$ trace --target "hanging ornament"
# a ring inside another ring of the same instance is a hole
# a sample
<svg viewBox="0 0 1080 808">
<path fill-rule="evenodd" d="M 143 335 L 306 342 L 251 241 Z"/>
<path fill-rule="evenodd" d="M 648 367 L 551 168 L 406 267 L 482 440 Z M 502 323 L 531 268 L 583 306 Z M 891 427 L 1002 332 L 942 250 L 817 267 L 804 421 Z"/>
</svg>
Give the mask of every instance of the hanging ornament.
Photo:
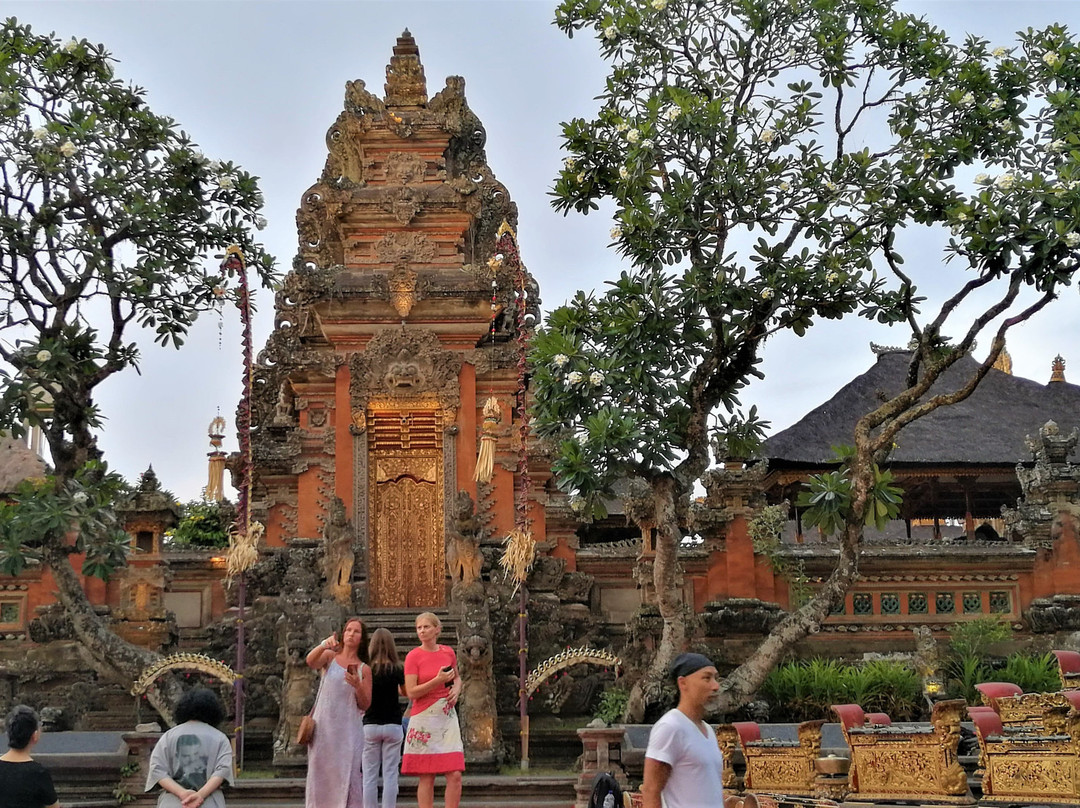
<svg viewBox="0 0 1080 808">
<path fill-rule="evenodd" d="M 217 502 L 224 499 L 224 472 L 226 456 L 222 448 L 226 425 L 225 420 L 219 415 L 209 424 L 208 433 L 212 449 L 208 456 L 208 482 L 203 495 L 204 502 Z"/>
<path fill-rule="evenodd" d="M 501 421 L 501 410 L 498 400 L 492 395 L 486 401 L 483 408 L 482 433 L 474 477 L 476 481 L 487 483 L 491 481 L 493 475 L 495 451 L 497 440 L 497 431 Z"/>
<path fill-rule="evenodd" d="M 536 553 L 536 544 L 531 531 L 523 527 L 517 527 L 510 532 L 505 541 L 505 548 L 499 564 L 507 574 L 519 585 L 525 582 L 532 567 Z"/>
</svg>

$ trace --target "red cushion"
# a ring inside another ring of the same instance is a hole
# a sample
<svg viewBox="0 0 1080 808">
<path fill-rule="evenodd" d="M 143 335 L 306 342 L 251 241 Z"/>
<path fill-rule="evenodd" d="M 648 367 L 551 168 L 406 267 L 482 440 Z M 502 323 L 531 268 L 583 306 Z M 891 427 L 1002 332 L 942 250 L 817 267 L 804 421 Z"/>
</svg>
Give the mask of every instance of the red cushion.
<svg viewBox="0 0 1080 808">
<path fill-rule="evenodd" d="M 1080 653 L 1074 651 L 1056 650 L 1053 653 L 1057 659 L 1060 670 L 1065 674 L 1080 673 Z"/>
<path fill-rule="evenodd" d="M 1022 694 L 1022 688 L 1012 683 L 1002 682 L 984 682 L 974 686 L 982 695 L 985 703 L 989 704 L 990 699 L 1017 696 Z"/>
<path fill-rule="evenodd" d="M 838 717 L 844 729 L 849 729 L 853 727 L 862 727 L 866 722 L 866 716 L 861 706 L 854 704 L 843 704 L 839 705 L 832 705 L 831 708 Z"/>
<path fill-rule="evenodd" d="M 990 709 L 969 709 L 969 713 L 977 732 L 981 738 L 985 739 L 992 734 L 1001 734 L 1003 730 L 1002 722 L 997 713 Z"/>
<path fill-rule="evenodd" d="M 733 725 L 738 735 L 740 743 L 744 746 L 749 742 L 761 740 L 761 735 L 759 723 L 750 721 L 751 722 L 734 722 Z"/>
<path fill-rule="evenodd" d="M 872 713 L 867 713 L 865 717 L 866 724 L 877 725 L 881 725 L 888 726 L 892 724 L 891 719 L 887 714 L 879 712 Z"/>
</svg>

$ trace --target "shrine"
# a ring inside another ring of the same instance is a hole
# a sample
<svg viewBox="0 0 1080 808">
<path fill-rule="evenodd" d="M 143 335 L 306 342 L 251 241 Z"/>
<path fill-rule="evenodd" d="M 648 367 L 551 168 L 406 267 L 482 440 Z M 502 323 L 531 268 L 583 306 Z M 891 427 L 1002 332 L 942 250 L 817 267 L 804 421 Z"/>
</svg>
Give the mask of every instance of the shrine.
<svg viewBox="0 0 1080 808">
<path fill-rule="evenodd" d="M 661 627 L 651 588 L 652 536 L 631 522 L 635 493 L 629 486 L 609 505 L 607 518 L 586 521 L 554 484 L 543 448 L 527 435 L 527 349 L 540 315 L 539 287 L 517 251 L 517 207 L 486 161 L 484 127 L 466 102 L 464 79 L 451 77 L 431 96 L 417 45 L 407 30 L 394 45 L 381 98 L 358 79 L 346 84 L 343 110 L 327 131 L 325 165 L 316 182 L 299 196 L 297 257 L 275 296 L 273 329 L 252 371 L 250 508 L 265 532 L 246 582 L 244 683 L 251 748 L 285 771 L 305 765 L 295 728 L 315 695 L 305 653 L 350 614 L 392 631 L 402 652 L 414 645 L 413 620 L 419 611 L 435 611 L 459 654 L 463 681 L 461 723 L 470 767 L 493 767 L 517 754 L 521 656 L 531 671 L 558 671 L 561 676 L 529 681 L 530 713 L 584 726 L 615 675 L 600 662 L 647 659 Z M 1014 377 L 1005 363 L 968 399 L 905 428 L 888 463 L 905 492 L 902 519 L 866 535 L 859 580 L 823 626 L 795 649 L 800 654 L 857 657 L 867 651 L 911 650 L 913 627 L 942 633 L 955 623 L 990 614 L 1009 621 L 1023 640 L 1042 634 L 1064 648 L 1080 625 L 1080 478 L 1074 427 L 1080 425 L 1080 388 L 1066 381 L 1064 359 L 1056 359 L 1048 384 Z M 800 568 L 810 589 L 828 575 L 836 552 L 829 539 L 804 529 L 795 494 L 808 475 L 835 468 L 832 446 L 844 443 L 857 417 L 899 386 L 909 354 L 880 348 L 872 367 L 763 447 L 762 457 L 719 465 L 703 477 L 704 495 L 689 505 L 680 555 L 693 644 L 712 653 L 722 671 L 734 667 L 799 598 L 789 571 Z M 88 597 L 122 637 L 159 651 L 198 651 L 231 665 L 237 657 L 238 593 L 218 552 L 169 549 L 161 540 L 177 512 L 150 471 L 120 510 L 132 542 L 131 563 L 109 583 L 83 578 Z M 69 727 L 96 728 L 132 722 L 128 686 L 96 681 L 74 650 L 73 635 L 52 599 L 49 575 L 34 567 L 17 577 L 0 577 L 0 675 L 10 696 L 66 706 Z M 524 608 L 500 563 L 506 537 L 526 529 L 536 541 Z M 754 545 L 749 526 L 765 506 L 786 504 L 787 517 L 773 557 Z M 22 445 L 8 444 L 0 482 L 8 495 L 20 480 L 42 474 L 45 465 Z M 809 794 L 819 745 L 809 728 L 792 766 Z M 211 424 L 211 481 L 226 465 L 238 479 L 240 458 L 221 452 L 222 423 Z M 748 756 L 752 780 L 774 768 L 774 750 L 756 749 Z M 528 645 L 518 639 L 518 619 L 528 619 Z M 969 373 L 975 362 L 965 358 L 953 373 Z"/>
</svg>

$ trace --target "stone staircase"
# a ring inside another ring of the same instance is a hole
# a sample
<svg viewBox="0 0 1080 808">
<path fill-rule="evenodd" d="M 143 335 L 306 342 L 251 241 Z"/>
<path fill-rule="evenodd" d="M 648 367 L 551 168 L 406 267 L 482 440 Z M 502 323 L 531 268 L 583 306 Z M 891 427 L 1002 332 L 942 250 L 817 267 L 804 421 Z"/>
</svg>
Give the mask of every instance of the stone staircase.
<svg viewBox="0 0 1080 808">
<path fill-rule="evenodd" d="M 465 775 L 463 782 L 462 805 L 496 808 L 570 808 L 575 801 L 574 776 L 530 775 L 526 772 L 519 775 Z M 265 805 L 274 808 L 301 808 L 304 803 L 304 780 L 298 778 L 282 779 L 249 779 L 243 778 L 227 793 L 226 800 L 229 808 L 260 808 Z M 416 805 L 416 777 L 401 777 L 398 808 L 411 808 Z M 437 777 L 435 800 L 438 805 L 442 804 L 443 780 Z"/>
<path fill-rule="evenodd" d="M 418 645 L 415 627 L 416 612 L 397 609 L 368 609 L 359 613 L 363 620 L 369 637 L 376 628 L 387 628 L 394 638 L 398 653 L 402 660 L 407 653 Z M 445 645 L 457 646 L 457 622 L 446 609 L 431 610 L 442 623 L 440 641 Z"/>
</svg>

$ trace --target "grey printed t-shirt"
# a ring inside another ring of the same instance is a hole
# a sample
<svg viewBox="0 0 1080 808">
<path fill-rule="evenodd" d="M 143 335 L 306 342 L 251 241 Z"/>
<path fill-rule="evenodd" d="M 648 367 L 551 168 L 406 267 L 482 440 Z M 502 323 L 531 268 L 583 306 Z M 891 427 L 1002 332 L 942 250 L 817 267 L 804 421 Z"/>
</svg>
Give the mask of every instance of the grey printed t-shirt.
<svg viewBox="0 0 1080 808">
<path fill-rule="evenodd" d="M 220 776 L 231 786 L 234 781 L 232 748 L 228 737 L 217 729 L 199 721 L 188 721 L 165 732 L 155 746 L 151 756 L 145 791 L 150 792 L 163 778 L 170 777 L 180 785 L 191 790 L 198 790 L 214 775 Z M 158 808 L 180 808 L 181 800 L 163 789 L 157 802 Z M 225 801 L 219 787 L 203 803 L 206 808 L 224 808 Z"/>
</svg>

